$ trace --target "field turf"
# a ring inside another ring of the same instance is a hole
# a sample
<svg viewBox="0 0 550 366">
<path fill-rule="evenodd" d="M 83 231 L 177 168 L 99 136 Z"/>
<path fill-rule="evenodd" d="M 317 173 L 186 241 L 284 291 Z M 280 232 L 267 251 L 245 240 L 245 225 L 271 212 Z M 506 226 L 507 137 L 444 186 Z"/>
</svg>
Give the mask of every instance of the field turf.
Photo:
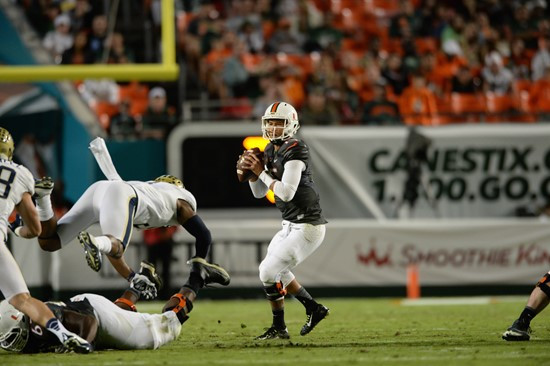
<svg viewBox="0 0 550 366">
<path fill-rule="evenodd" d="M 301 337 L 298 332 L 305 320 L 303 308 L 297 301 L 288 301 L 286 307 L 287 326 L 291 335 L 291 340 L 259 341 L 254 340 L 272 320 L 267 302 L 258 300 L 210 301 L 197 299 L 194 309 L 178 340 L 155 351 L 99 351 L 89 355 L 63 354 L 19 355 L 0 351 L 0 365 L 7 365 L 197 365 L 367 365 L 534 365 L 538 366 L 550 364 L 550 314 L 543 313 L 532 322 L 534 330 L 531 341 L 511 343 L 502 340 L 501 335 L 522 310 L 526 298 L 494 298 L 486 304 L 468 304 L 407 306 L 397 299 L 323 299 L 322 303 L 331 308 L 331 314 L 309 336 Z M 161 308 L 161 303 L 142 303 L 137 309 L 153 312 Z"/>
</svg>

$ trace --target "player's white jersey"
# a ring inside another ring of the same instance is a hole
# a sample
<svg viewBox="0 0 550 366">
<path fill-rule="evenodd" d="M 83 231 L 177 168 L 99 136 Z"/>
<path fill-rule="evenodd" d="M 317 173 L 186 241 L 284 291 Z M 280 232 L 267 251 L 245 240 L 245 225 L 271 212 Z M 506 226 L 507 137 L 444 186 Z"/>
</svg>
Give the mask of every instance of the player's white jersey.
<svg viewBox="0 0 550 366">
<path fill-rule="evenodd" d="M 0 231 L 4 239 L 7 237 L 7 230 L 8 220 L 10 215 L 14 209 L 15 205 L 19 204 L 22 199 L 24 193 L 29 192 L 32 196 L 34 193 L 34 179 L 29 170 L 25 167 L 8 160 L 0 159 Z"/>
<path fill-rule="evenodd" d="M 196 198 L 187 190 L 165 182 L 158 182 L 150 181 L 146 182 L 136 181 L 130 181 L 128 182 L 135 190 L 138 197 L 138 204 L 137 211 L 134 218 L 134 226 L 139 227 L 148 228 L 178 225 L 177 216 L 177 200 L 181 199 L 189 203 L 195 212 L 197 209 Z"/>
</svg>

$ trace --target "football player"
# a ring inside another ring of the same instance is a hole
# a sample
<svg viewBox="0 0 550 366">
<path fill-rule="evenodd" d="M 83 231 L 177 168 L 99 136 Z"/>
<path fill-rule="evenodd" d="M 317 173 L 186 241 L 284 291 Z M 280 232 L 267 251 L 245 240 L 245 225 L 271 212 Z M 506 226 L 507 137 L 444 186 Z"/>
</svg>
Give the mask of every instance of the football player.
<svg viewBox="0 0 550 366">
<path fill-rule="evenodd" d="M 37 237 L 41 232 L 39 217 L 31 198 L 34 193 L 34 178 L 28 169 L 13 162 L 14 142 L 10 133 L 5 128 L 0 128 L 0 237 L 0 290 L 6 299 L 5 303 L 27 316 L 42 327 L 44 333 L 49 335 L 55 344 L 79 353 L 88 353 L 92 350 L 89 343 L 77 335 L 67 330 L 55 317 L 45 304 L 39 300 L 31 297 L 19 267 L 5 244 L 7 238 L 8 220 L 10 214 L 15 208 L 21 218 L 26 221 L 24 225 L 20 224 L 13 228 L 19 236 L 27 239 Z"/>
<path fill-rule="evenodd" d="M 534 317 L 547 307 L 546 306 L 550 303 L 550 271 L 541 278 L 532 291 L 525 307 L 521 313 L 518 319 L 516 319 L 510 327 L 503 333 L 502 338 L 507 341 L 529 341 L 531 332 L 530 324 Z"/>
<path fill-rule="evenodd" d="M 155 297 L 154 285 L 145 277 L 134 272 L 124 260 L 123 254 L 129 242 L 133 227 L 142 228 L 182 225 L 195 239 L 195 256 L 188 261 L 202 267 L 208 267 L 224 274 L 219 283 L 225 286 L 230 282 L 229 274 L 222 268 L 205 260 L 211 244 L 211 233 L 196 212 L 197 206 L 195 198 L 184 186 L 181 180 L 171 175 L 163 175 L 149 182 L 120 180 L 98 181 L 90 186 L 67 213 L 58 222 L 54 216 L 50 196 L 55 184 L 47 177 L 35 182 L 36 202 L 42 228 L 42 233 L 38 238 L 41 248 L 47 251 L 57 251 L 77 237 L 85 252 L 87 263 L 95 271 L 99 271 L 102 265 L 102 253 L 105 254 L 118 273 L 144 294 L 144 298 L 150 299 Z M 94 223 L 99 223 L 103 235 L 95 237 L 85 230 Z M 203 285 L 204 279 L 197 276 L 205 271 L 197 271 L 193 280 L 199 286 Z"/>
<path fill-rule="evenodd" d="M 93 344 L 95 349 L 156 349 L 174 340 L 179 336 L 182 324 L 189 318 L 188 313 L 192 310 L 194 301 L 200 288 L 188 281 L 171 299 L 161 314 L 137 313 L 135 303 L 144 295 L 133 287 L 129 287 L 114 303 L 102 296 L 94 294 L 81 294 L 74 297 L 67 302 L 48 302 L 47 306 L 67 328 L 72 329 Z M 58 343 L 39 325 L 4 301 L 0 305 L 0 347 L 7 351 L 27 353 L 52 352 L 65 352 L 63 348 L 58 347 Z M 219 281 L 223 274 L 215 268 L 197 266 L 197 262 L 193 262 L 191 271 L 206 270 L 203 276 L 206 284 Z M 159 279 L 153 267 L 143 262 L 139 273 L 158 285 Z"/>
<path fill-rule="evenodd" d="M 255 175 L 249 182 L 254 197 L 263 198 L 270 189 L 274 192 L 277 207 L 282 213 L 282 229 L 275 234 L 268 247 L 267 255 L 259 266 L 259 274 L 266 295 L 271 305 L 273 320 L 271 327 L 256 339 L 262 340 L 278 338 L 287 339 L 289 336 L 284 318 L 284 297 L 287 292 L 291 294 L 303 304 L 306 310 L 307 320 L 300 331 L 300 335 L 306 335 L 322 320 L 328 315 L 329 309 L 315 301 L 303 286 L 299 284 L 291 270 L 314 252 L 322 244 L 325 234 L 325 226 L 327 222 L 323 216 L 319 202 L 319 195 L 312 177 L 308 148 L 304 142 L 293 137 L 299 128 L 297 112 L 292 105 L 284 102 L 275 102 L 268 107 L 262 118 L 262 129 L 263 137 L 271 142 L 265 147 L 263 163 L 255 154 L 245 154 L 243 168 L 251 170 Z"/>
</svg>

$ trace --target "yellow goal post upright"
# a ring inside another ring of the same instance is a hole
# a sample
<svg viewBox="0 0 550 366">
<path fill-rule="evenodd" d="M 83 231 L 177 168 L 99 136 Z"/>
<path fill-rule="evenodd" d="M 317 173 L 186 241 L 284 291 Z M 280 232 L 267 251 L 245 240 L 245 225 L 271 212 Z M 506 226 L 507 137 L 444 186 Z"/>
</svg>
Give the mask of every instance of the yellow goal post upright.
<svg viewBox="0 0 550 366">
<path fill-rule="evenodd" d="M 161 0 L 161 33 L 162 63 L 135 64 L 83 65 L 48 65 L 24 66 L 12 65 L 0 66 L 0 82 L 35 82 L 90 79 L 99 78 L 108 78 L 118 81 L 130 81 L 134 80 L 147 81 L 155 81 L 176 80 L 179 75 L 179 68 L 176 62 L 175 41 L 174 0 Z"/>
</svg>

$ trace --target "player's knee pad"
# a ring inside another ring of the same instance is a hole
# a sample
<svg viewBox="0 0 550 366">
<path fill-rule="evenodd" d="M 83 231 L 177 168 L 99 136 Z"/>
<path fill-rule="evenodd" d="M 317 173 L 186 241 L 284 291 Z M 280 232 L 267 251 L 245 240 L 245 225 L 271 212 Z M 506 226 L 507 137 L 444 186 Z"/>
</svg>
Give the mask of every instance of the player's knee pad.
<svg viewBox="0 0 550 366">
<path fill-rule="evenodd" d="M 536 287 L 539 287 L 546 295 L 546 296 L 550 298 L 550 273 L 546 273 L 539 281 L 536 285 Z"/>
<path fill-rule="evenodd" d="M 264 261 L 260 264 L 259 269 L 259 278 L 262 283 L 266 284 L 267 283 L 271 283 L 276 282 L 281 278 L 277 278 L 278 273 L 278 269 L 277 271 L 274 266 L 269 265 L 266 261 Z"/>
<path fill-rule="evenodd" d="M 271 301 L 277 301 L 283 299 L 287 292 L 282 283 L 283 282 L 278 282 L 276 283 L 268 286 L 264 286 L 264 290 L 266 294 L 267 299 Z"/>
</svg>

